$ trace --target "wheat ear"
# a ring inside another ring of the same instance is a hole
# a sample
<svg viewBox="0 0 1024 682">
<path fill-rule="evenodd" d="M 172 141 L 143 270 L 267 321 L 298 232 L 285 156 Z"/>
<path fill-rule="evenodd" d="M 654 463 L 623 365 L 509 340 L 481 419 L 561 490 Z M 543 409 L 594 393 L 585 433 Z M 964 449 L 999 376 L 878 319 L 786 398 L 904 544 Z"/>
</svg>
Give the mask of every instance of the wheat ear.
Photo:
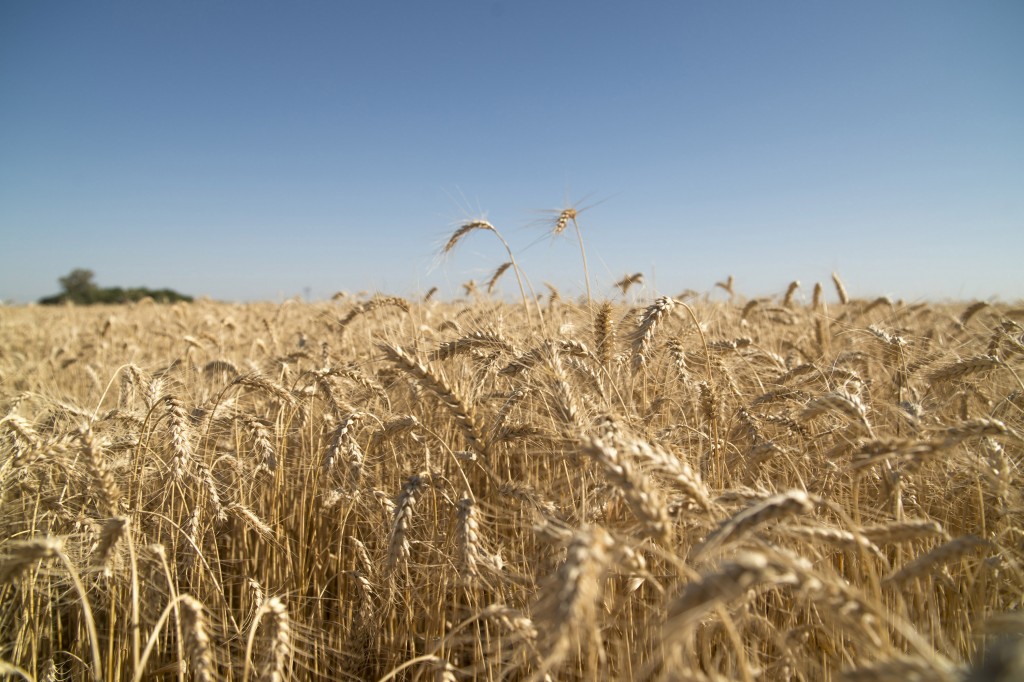
<svg viewBox="0 0 1024 682">
<path fill-rule="evenodd" d="M 261 610 L 269 614 L 267 633 L 267 642 L 269 654 L 259 678 L 260 682 L 281 682 L 286 679 L 288 660 L 292 652 L 290 619 L 286 608 L 278 597 L 271 597 L 262 605 Z M 260 618 L 258 613 L 254 621 L 258 622 Z"/>
<path fill-rule="evenodd" d="M 770 522 L 780 520 L 796 514 L 808 514 L 813 510 L 814 504 L 806 492 L 799 490 L 792 490 L 768 498 L 742 510 L 721 524 L 690 557 L 694 559 L 713 551 L 732 541 L 738 540 L 753 530 Z"/>
<path fill-rule="evenodd" d="M 463 432 L 471 448 L 482 456 L 487 456 L 488 450 L 482 426 L 476 413 L 448 383 L 445 378 L 407 353 L 402 347 L 379 343 L 378 347 L 382 350 L 390 361 L 413 376 L 421 385 L 431 391 L 448 409 Z"/>
<path fill-rule="evenodd" d="M 410 305 L 408 301 L 403 298 L 394 296 L 376 296 L 370 300 L 357 304 L 345 317 L 338 321 L 339 327 L 339 333 L 343 333 L 355 318 L 372 311 L 387 307 L 397 307 L 403 312 L 408 313 L 410 309 Z"/>
<path fill-rule="evenodd" d="M 468 584 L 473 584 L 479 577 L 479 566 L 482 559 L 481 552 L 478 514 L 475 503 L 471 498 L 465 497 L 457 503 L 458 514 L 456 538 L 460 556 L 460 561 L 464 581 Z"/>
<path fill-rule="evenodd" d="M 517 352 L 513 344 L 506 338 L 500 334 L 492 332 L 476 331 L 461 337 L 455 340 L 441 343 L 436 351 L 432 354 L 431 359 L 436 360 L 446 360 L 477 349 L 488 351 L 496 351 L 515 354 Z"/>
<path fill-rule="evenodd" d="M 611 482 L 621 491 L 634 515 L 644 524 L 645 533 L 667 545 L 670 538 L 671 526 L 663 499 L 642 470 L 634 467 L 633 463 L 622 454 L 611 440 L 591 439 L 582 450 L 601 465 Z"/>
<path fill-rule="evenodd" d="M 793 280 L 788 286 L 786 293 L 785 293 L 782 305 L 787 308 L 791 307 L 794 294 L 800 286 L 800 280 Z"/>
<path fill-rule="evenodd" d="M 858 667 L 854 669 L 843 671 L 839 677 L 839 682 L 953 682 L 961 682 L 962 676 L 948 666 L 919 657 L 900 657 L 881 661 Z"/>
<path fill-rule="evenodd" d="M 833 272 L 831 276 L 836 290 L 837 295 L 841 304 L 846 305 L 849 301 L 847 291 L 837 273 Z"/>
<path fill-rule="evenodd" d="M 746 553 L 720 567 L 717 572 L 706 575 L 699 580 L 688 584 L 680 595 L 670 602 L 667 609 L 668 617 L 665 628 L 666 639 L 671 641 L 688 631 L 709 611 L 717 605 L 728 603 L 755 587 L 764 583 L 779 584 L 790 584 L 798 579 L 791 571 L 759 553 Z"/>
<path fill-rule="evenodd" d="M 646 366 L 648 356 L 652 350 L 654 333 L 658 325 L 671 311 L 675 305 L 676 301 L 670 297 L 662 296 L 655 300 L 655 302 L 644 311 L 637 329 L 634 334 L 632 344 L 634 373 Z"/>
<path fill-rule="evenodd" d="M 94 439 L 92 429 L 85 425 L 79 432 L 79 437 L 88 470 L 96 488 L 95 492 L 98 507 L 102 514 L 109 517 L 113 517 L 117 515 L 121 492 L 109 468 L 104 460 L 102 452 Z"/>
<path fill-rule="evenodd" d="M 938 536 L 946 536 L 943 527 L 938 522 L 922 519 L 912 519 L 899 522 L 894 522 L 886 524 L 866 527 L 859 529 L 859 533 L 865 538 L 878 545 L 899 543 Z"/>
<path fill-rule="evenodd" d="M 581 231 L 577 221 L 578 211 L 573 208 L 568 208 L 560 212 L 556 220 L 553 233 L 556 236 L 562 233 L 566 228 L 569 222 L 571 221 L 576 232 L 580 248 L 587 293 L 588 307 L 592 307 L 593 301 L 591 293 L 589 273 L 584 245 Z"/>
<path fill-rule="evenodd" d="M 408 479 L 394 505 L 394 514 L 388 548 L 386 567 L 388 571 L 393 570 L 400 560 L 407 560 L 410 554 L 410 545 L 408 534 L 413 518 L 415 506 L 422 489 L 429 481 L 430 477 L 428 473 L 424 472 Z"/>
<path fill-rule="evenodd" d="M 933 384 L 949 381 L 961 380 L 967 377 L 985 372 L 1004 365 L 1003 361 L 996 357 L 987 355 L 979 355 L 963 359 L 939 368 L 928 375 L 928 381 Z"/>
<path fill-rule="evenodd" d="M 933 566 L 942 566 L 957 560 L 979 548 L 991 546 L 989 542 L 972 535 L 966 535 L 938 546 L 929 552 L 921 556 L 885 578 L 883 582 L 889 585 L 898 586 L 910 580 L 927 574 Z"/>
<path fill-rule="evenodd" d="M 582 630 L 589 628 L 592 635 L 597 635 L 595 619 L 598 598 L 601 591 L 601 579 L 607 568 L 612 540 L 606 531 L 599 527 L 581 529 L 572 538 L 567 549 L 566 558 L 547 587 L 544 597 L 535 612 L 538 628 L 550 637 L 545 648 L 545 656 L 540 666 L 540 671 L 546 671 L 558 665 L 565 657 L 574 641 L 578 641 Z"/>
<path fill-rule="evenodd" d="M 966 326 L 970 319 L 979 312 L 990 305 L 984 301 L 976 301 L 970 305 L 964 310 L 959 319 L 960 326 Z"/>
<path fill-rule="evenodd" d="M 61 551 L 62 544 L 59 539 L 50 537 L 44 537 L 26 541 L 13 542 L 7 545 L 7 549 L 10 553 L 0 557 L 0 585 L 4 585 L 17 579 L 23 573 L 37 562 L 58 556 Z"/>
<path fill-rule="evenodd" d="M 638 272 L 631 275 L 627 274 L 620 280 L 615 283 L 615 286 L 619 288 L 624 296 L 625 296 L 629 289 L 634 284 L 638 284 L 642 283 L 644 278 L 643 274 Z"/>
<path fill-rule="evenodd" d="M 200 682 L 214 682 L 215 678 L 211 641 L 208 632 L 208 625 L 202 604 L 191 595 L 181 595 L 180 600 L 186 651 L 189 656 L 192 666 L 194 679 Z"/>
<path fill-rule="evenodd" d="M 186 473 L 191 466 L 193 455 L 193 450 L 190 440 L 191 430 L 188 419 L 188 415 L 182 403 L 174 395 L 164 395 L 163 400 L 168 420 L 171 439 L 171 447 L 173 455 L 171 468 L 175 481 L 182 482 Z"/>
<path fill-rule="evenodd" d="M 112 576 L 111 561 L 116 547 L 127 531 L 128 519 L 124 517 L 111 517 L 104 522 L 99 541 L 93 553 L 92 563 L 94 567 L 100 568 L 107 577 Z"/>
</svg>

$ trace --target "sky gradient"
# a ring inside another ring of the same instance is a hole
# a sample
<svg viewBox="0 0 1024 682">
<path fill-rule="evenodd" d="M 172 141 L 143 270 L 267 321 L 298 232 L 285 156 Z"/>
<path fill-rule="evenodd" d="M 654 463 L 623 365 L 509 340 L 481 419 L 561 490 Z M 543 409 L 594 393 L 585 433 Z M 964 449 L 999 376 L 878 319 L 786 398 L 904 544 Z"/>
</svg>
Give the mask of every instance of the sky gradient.
<svg viewBox="0 0 1024 682">
<path fill-rule="evenodd" d="M 463 220 L 486 217 L 503 233 L 535 289 L 550 281 L 567 296 L 585 292 L 578 246 L 568 235 L 550 240 L 551 210 L 578 205 L 595 295 L 611 297 L 622 274 L 643 271 L 646 295 L 710 290 L 730 273 L 745 297 L 781 293 L 793 278 L 804 282 L 804 295 L 837 270 L 853 296 L 888 295 L 909 300 L 1024 298 L 1024 5 L 1020 0 L 812 2 L 233 2 L 47 2 L 8 0 L 0 4 L 0 299 L 24 303 L 59 291 L 57 279 L 77 267 L 93 269 L 101 286 L 145 286 L 226 300 L 323 299 L 338 291 L 415 295 L 437 285 L 444 296 L 459 296 L 464 280 L 483 280 L 506 259 L 501 245 L 488 234 L 471 234 L 442 262 L 436 253 Z M 505 275 L 502 294 L 516 296 L 514 277 Z"/>
</svg>

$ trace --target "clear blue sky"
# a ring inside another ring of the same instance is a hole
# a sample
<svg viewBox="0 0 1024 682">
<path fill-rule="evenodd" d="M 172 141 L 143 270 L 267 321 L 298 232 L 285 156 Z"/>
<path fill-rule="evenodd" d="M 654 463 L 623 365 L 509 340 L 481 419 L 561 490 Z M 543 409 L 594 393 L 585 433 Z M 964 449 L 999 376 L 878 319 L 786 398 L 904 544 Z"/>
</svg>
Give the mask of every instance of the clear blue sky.
<svg viewBox="0 0 1024 682">
<path fill-rule="evenodd" d="M 505 259 L 501 246 L 487 234 L 471 234 L 440 267 L 434 255 L 460 221 L 485 216 L 503 232 L 535 287 L 548 280 L 568 295 L 584 292 L 578 247 L 573 239 L 544 239 L 544 209 L 598 203 L 580 216 L 596 294 L 609 295 L 624 272 L 644 271 L 648 294 L 710 289 L 730 273 L 740 294 L 780 293 L 793 278 L 809 287 L 838 270 L 853 295 L 923 299 L 1024 298 L 1024 2 L 975 0 L 816 2 L 267 2 L 263 1 L 81 2 L 6 0 L 0 5 L 0 298 L 22 302 L 59 291 L 57 279 L 77 266 L 93 269 L 100 285 L 165 287 L 226 300 L 283 299 L 308 291 L 317 299 L 341 290 L 413 295 L 435 285 L 451 296 L 470 278 L 481 280 Z M 515 295 L 514 280 L 506 274 L 504 294 Z"/>
</svg>

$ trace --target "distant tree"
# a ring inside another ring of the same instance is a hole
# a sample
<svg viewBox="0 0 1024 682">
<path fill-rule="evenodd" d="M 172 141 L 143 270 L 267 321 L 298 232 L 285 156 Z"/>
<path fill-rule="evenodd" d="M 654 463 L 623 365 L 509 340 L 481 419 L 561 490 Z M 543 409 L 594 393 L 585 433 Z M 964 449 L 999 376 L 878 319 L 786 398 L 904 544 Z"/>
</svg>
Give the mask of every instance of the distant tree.
<svg viewBox="0 0 1024 682">
<path fill-rule="evenodd" d="M 77 268 L 64 277 L 59 278 L 59 282 L 63 289 L 66 297 L 77 303 L 85 303 L 90 301 L 95 295 L 98 286 L 93 282 L 94 273 L 92 270 Z"/>
<path fill-rule="evenodd" d="M 78 268 L 58 280 L 64 291 L 60 294 L 40 299 L 40 303 L 49 305 L 67 303 L 86 305 L 98 303 L 113 304 L 133 302 L 149 297 L 158 302 L 193 301 L 192 297 L 184 295 L 169 289 L 152 290 L 142 287 L 125 288 L 119 287 L 100 288 L 93 281 L 94 274 L 91 270 Z"/>
</svg>

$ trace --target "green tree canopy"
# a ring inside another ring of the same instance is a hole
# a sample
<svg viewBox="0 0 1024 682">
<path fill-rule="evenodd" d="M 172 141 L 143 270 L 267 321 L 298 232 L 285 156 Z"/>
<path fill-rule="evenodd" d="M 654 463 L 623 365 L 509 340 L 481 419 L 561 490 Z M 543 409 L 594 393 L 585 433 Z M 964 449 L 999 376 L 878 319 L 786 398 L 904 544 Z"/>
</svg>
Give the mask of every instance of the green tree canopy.
<svg viewBox="0 0 1024 682">
<path fill-rule="evenodd" d="M 94 273 L 92 270 L 77 268 L 64 277 L 59 278 L 59 282 L 63 289 L 66 295 L 77 302 L 88 298 L 95 293 L 97 286 L 93 281 Z"/>
</svg>

